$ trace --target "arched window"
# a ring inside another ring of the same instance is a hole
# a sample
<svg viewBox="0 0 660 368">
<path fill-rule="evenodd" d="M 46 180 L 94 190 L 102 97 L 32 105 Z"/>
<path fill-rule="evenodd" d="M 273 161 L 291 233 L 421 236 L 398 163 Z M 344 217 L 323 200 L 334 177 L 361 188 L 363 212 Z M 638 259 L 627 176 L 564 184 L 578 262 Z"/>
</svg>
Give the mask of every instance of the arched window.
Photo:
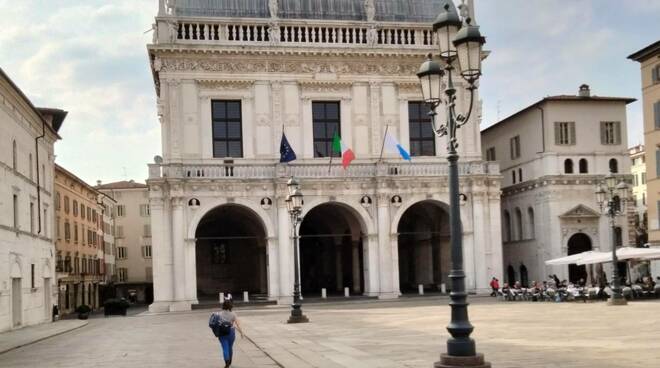
<svg viewBox="0 0 660 368">
<path fill-rule="evenodd" d="M 522 182 L 523 181 L 522 170 L 520 167 L 518 170 L 518 178 L 519 182 Z"/>
<path fill-rule="evenodd" d="M 567 174 L 572 174 L 573 172 L 573 161 L 570 159 L 566 159 L 564 162 L 564 173 Z"/>
<path fill-rule="evenodd" d="M 521 264 L 520 267 L 520 282 L 523 287 L 528 287 L 528 272 L 526 266 L 523 264 Z"/>
<path fill-rule="evenodd" d="M 618 161 L 615 159 L 613 158 L 609 160 L 609 169 L 611 173 L 618 173 Z"/>
<path fill-rule="evenodd" d="M 506 209 L 504 212 L 504 221 L 503 238 L 504 242 L 508 242 L 511 241 L 511 220 L 509 212 Z"/>
<path fill-rule="evenodd" d="M 520 209 L 521 208 L 516 208 L 515 211 L 515 233 L 516 235 L 514 240 L 522 240 L 523 238 L 523 232 L 522 217 L 522 213 Z"/>
<path fill-rule="evenodd" d="M 512 183 L 515 184 L 516 182 L 516 172 L 514 169 L 512 172 Z"/>
<path fill-rule="evenodd" d="M 14 170 L 17 170 L 17 145 L 15 140 L 13 140 L 12 143 L 12 162 L 13 166 L 12 166 Z"/>
<path fill-rule="evenodd" d="M 534 211 L 532 207 L 529 207 L 527 211 L 528 215 L 528 221 L 529 227 L 528 225 L 529 238 L 534 240 L 535 236 L 535 224 Z"/>
<path fill-rule="evenodd" d="M 588 173 L 588 162 L 585 158 L 579 160 L 579 173 Z"/>
</svg>

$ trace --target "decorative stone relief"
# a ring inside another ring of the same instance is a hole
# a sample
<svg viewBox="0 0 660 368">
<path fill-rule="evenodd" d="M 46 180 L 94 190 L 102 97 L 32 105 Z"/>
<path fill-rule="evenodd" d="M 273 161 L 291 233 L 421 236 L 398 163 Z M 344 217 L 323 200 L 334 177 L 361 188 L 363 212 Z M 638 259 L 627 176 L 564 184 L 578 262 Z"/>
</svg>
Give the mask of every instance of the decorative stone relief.
<svg viewBox="0 0 660 368">
<path fill-rule="evenodd" d="M 383 62 L 362 60 L 358 62 L 347 62 L 343 61 L 331 62 L 322 61 L 312 62 L 270 61 L 255 61 L 254 59 L 236 60 L 225 62 L 191 58 L 162 58 L 162 72 L 177 72 L 198 71 L 232 73 L 263 73 L 264 71 L 282 73 L 324 73 L 370 75 L 394 75 L 410 77 L 416 73 L 419 67 L 419 62 L 408 63 L 397 60 L 393 62 Z"/>
<path fill-rule="evenodd" d="M 364 6 L 365 12 L 367 19 L 368 22 L 374 22 L 375 18 L 376 8 L 374 2 L 374 0 L 365 0 L 364 2 Z"/>
<path fill-rule="evenodd" d="M 278 12 L 279 8 L 278 4 L 278 0 L 269 0 L 268 3 L 269 11 L 270 13 L 270 17 L 273 19 L 277 19 L 278 17 Z"/>
</svg>

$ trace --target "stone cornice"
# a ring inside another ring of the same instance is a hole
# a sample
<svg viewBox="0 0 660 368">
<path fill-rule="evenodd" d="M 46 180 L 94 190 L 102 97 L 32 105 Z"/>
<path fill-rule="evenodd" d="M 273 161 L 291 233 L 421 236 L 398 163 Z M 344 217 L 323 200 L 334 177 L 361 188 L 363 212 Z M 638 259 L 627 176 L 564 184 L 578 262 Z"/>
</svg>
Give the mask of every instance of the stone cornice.
<svg viewBox="0 0 660 368">
<path fill-rule="evenodd" d="M 418 68 L 431 49 L 390 49 L 369 47 L 361 48 L 356 47 L 342 48 L 313 47 L 257 46 L 244 47 L 221 45 L 223 46 L 201 45 L 170 45 L 148 45 L 148 49 L 151 54 L 160 57 L 165 57 L 169 55 L 204 55 L 206 54 L 234 56 L 308 56 L 348 58 L 380 57 L 389 57 L 414 58 L 418 63 Z"/>
<path fill-rule="evenodd" d="M 502 188 L 502 196 L 505 197 L 529 191 L 541 187 L 546 187 L 554 185 L 584 185 L 595 186 L 597 182 L 602 181 L 605 175 L 568 175 L 545 176 L 537 179 L 527 181 Z M 618 177 L 625 177 L 626 181 L 630 183 L 632 176 L 628 174 L 617 174 Z"/>
<path fill-rule="evenodd" d="M 201 87 L 212 88 L 217 88 L 219 87 L 235 89 L 246 89 L 250 87 L 254 84 L 254 80 L 243 80 L 221 79 L 194 79 Z"/>
</svg>

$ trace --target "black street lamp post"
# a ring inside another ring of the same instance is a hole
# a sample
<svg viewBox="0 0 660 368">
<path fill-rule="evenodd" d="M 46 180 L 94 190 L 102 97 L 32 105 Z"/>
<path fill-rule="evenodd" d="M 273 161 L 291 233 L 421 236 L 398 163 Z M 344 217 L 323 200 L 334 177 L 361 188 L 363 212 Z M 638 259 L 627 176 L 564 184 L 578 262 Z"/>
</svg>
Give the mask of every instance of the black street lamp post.
<svg viewBox="0 0 660 368">
<path fill-rule="evenodd" d="M 602 183 L 597 184 L 596 197 L 597 202 L 602 213 L 608 216 L 611 233 L 612 257 L 612 295 L 608 301 L 608 305 L 626 305 L 627 301 L 622 294 L 618 272 L 618 258 L 616 252 L 617 243 L 616 220 L 616 216 L 626 216 L 625 210 L 628 197 L 628 186 L 623 179 L 617 183 L 617 177 L 610 172 L 604 179 Z"/>
<path fill-rule="evenodd" d="M 451 336 L 447 342 L 447 354 L 441 354 L 441 360 L 433 365 L 437 368 L 452 367 L 491 367 L 490 363 L 485 362 L 483 354 L 477 354 L 475 342 L 470 336 L 474 328 L 468 319 L 468 306 L 463 265 L 462 230 L 460 219 L 460 208 L 457 147 L 456 130 L 468 122 L 472 111 L 476 82 L 481 74 L 482 47 L 485 42 L 479 31 L 479 27 L 471 24 L 471 19 L 467 16 L 461 21 L 456 9 L 446 4 L 434 23 L 433 28 L 437 35 L 439 46 L 439 56 L 443 66 L 433 60 L 432 55 L 422 64 L 418 73 L 422 89 L 423 99 L 429 105 L 432 127 L 436 136 L 448 136 L 447 155 L 449 174 L 450 225 L 451 259 L 451 290 L 450 294 L 451 320 L 447 328 Z M 469 109 L 465 115 L 456 113 L 456 90 L 453 78 L 457 68 L 460 72 L 460 76 L 467 82 L 470 93 Z M 436 108 L 441 104 L 445 105 L 446 122 L 438 125 L 436 121 Z M 446 75 L 446 84 L 443 92 L 444 78 Z"/>
<path fill-rule="evenodd" d="M 294 283 L 293 302 L 290 316 L 287 323 L 305 323 L 310 320 L 303 314 L 300 295 L 300 278 L 299 255 L 299 245 L 298 226 L 302 221 L 301 217 L 303 201 L 303 196 L 299 183 L 295 178 L 291 177 L 287 183 L 287 187 L 289 194 L 286 199 L 287 208 L 291 217 L 294 253 Z"/>
</svg>

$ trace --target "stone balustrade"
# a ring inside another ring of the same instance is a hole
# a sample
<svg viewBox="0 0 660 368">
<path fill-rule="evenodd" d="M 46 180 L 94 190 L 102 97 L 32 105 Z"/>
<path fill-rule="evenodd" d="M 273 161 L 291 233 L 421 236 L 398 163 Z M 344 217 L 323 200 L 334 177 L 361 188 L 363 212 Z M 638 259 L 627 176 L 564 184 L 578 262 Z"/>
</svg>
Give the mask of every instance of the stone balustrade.
<svg viewBox="0 0 660 368">
<path fill-rule="evenodd" d="M 326 21 L 321 24 L 317 22 L 283 20 L 275 23 L 264 20 L 248 19 L 244 20 L 233 18 L 231 19 L 208 19 L 200 20 L 184 19 L 170 20 L 173 33 L 167 42 L 188 44 L 231 45 L 235 44 L 246 45 L 264 45 L 281 44 L 287 46 L 320 46 L 330 47 L 353 46 L 363 46 L 391 48 L 434 48 L 436 43 L 434 34 L 427 24 L 371 24 L 363 22 L 331 21 Z"/>
<path fill-rule="evenodd" d="M 233 164 L 228 163 L 210 164 L 149 164 L 149 179 L 167 178 L 184 179 L 271 179 L 288 177 L 325 179 L 342 178 L 368 178 L 377 176 L 394 177 L 440 177 L 448 175 L 448 163 L 390 163 L 386 162 L 378 163 L 354 163 L 346 170 L 337 162 L 331 166 L 327 163 L 269 164 L 245 164 L 241 163 Z M 485 162 L 483 163 L 459 163 L 459 175 L 499 175 L 499 165 L 494 162 Z"/>
</svg>

